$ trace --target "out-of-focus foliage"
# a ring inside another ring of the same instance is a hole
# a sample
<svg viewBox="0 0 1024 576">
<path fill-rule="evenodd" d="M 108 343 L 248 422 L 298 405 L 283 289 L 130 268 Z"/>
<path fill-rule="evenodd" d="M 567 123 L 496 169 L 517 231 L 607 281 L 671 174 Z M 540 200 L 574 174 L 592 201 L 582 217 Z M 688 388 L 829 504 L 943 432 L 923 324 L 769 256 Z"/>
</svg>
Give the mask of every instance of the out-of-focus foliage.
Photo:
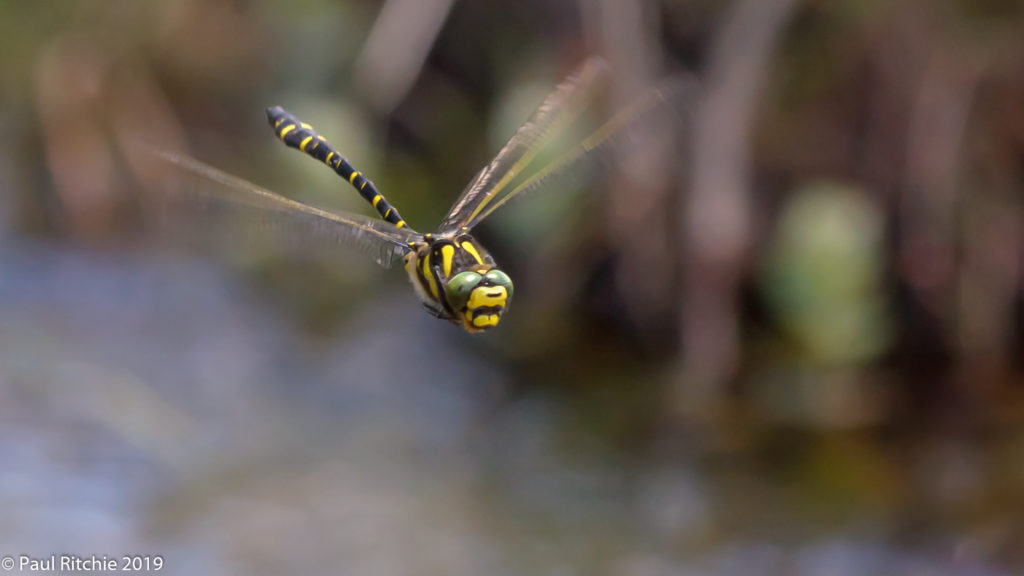
<svg viewBox="0 0 1024 576">
<path fill-rule="evenodd" d="M 767 253 L 764 286 L 766 302 L 782 326 L 798 341 L 802 353 L 821 363 L 836 365 L 860 364 L 872 361 L 888 350 L 893 338 L 886 314 L 883 296 L 882 242 L 883 224 L 879 213 L 858 191 L 827 184 L 810 184 L 807 189 L 797 191 L 788 198 L 779 218 L 773 244 Z"/>
<path fill-rule="evenodd" d="M 1024 168 L 1024 4 L 1011 0 L 494 1 L 398 0 L 280 2 L 224 0 L 37 2 L 0 0 L 0 468 L 0 555 L 162 553 L 168 573 L 545 574 L 1018 574 L 1024 567 L 1024 300 L 1021 289 Z M 372 212 L 337 175 L 281 145 L 266 124 L 263 107 L 279 104 L 312 123 L 385 193 L 413 226 L 426 232 L 563 74 L 594 52 L 608 58 L 615 76 L 594 113 L 607 116 L 660 78 L 694 72 L 708 97 L 671 110 L 677 133 L 638 136 L 614 148 L 594 180 L 581 172 L 505 207 L 476 232 L 516 281 L 516 297 L 499 330 L 473 338 L 422 313 L 401 270 L 383 271 L 357 250 L 304 254 L 240 240 L 228 255 L 203 246 L 204 229 L 159 230 L 146 201 L 151 181 L 138 162 L 139 142 L 187 154 L 295 199 L 330 209 Z"/>
</svg>

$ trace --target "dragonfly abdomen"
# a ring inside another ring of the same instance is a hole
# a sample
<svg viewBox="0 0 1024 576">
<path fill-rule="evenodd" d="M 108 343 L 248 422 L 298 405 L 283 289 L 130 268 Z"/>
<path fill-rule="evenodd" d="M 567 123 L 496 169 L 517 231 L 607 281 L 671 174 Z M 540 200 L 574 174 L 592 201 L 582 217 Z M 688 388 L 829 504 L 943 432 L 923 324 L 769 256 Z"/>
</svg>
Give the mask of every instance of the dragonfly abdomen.
<svg viewBox="0 0 1024 576">
<path fill-rule="evenodd" d="M 397 210 L 385 199 L 372 182 L 359 172 L 320 135 L 308 124 L 300 121 L 282 108 L 275 106 L 266 109 L 267 117 L 279 138 L 288 146 L 305 153 L 324 163 L 352 185 L 366 201 L 376 209 L 382 218 L 400 228 L 408 226 Z"/>
</svg>

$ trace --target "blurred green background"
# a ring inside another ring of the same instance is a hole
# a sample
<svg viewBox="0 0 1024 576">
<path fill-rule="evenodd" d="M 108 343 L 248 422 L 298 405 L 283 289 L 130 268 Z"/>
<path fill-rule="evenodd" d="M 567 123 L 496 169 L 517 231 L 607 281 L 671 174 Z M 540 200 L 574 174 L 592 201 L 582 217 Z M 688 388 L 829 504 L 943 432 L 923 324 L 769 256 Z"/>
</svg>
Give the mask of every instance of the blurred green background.
<svg viewBox="0 0 1024 576">
<path fill-rule="evenodd" d="M 400 0 L 347 2 L 207 0 L 44 2 L 0 1 L 0 532 L 0 554 L 161 554 L 171 574 L 779 574 L 1004 575 L 1024 570 L 1024 300 L 1021 288 L 1024 164 L 1024 4 L 1011 0 L 660 1 Z M 660 78 L 690 72 L 700 79 L 703 97 L 676 111 L 688 121 L 667 141 L 624 146 L 598 180 L 573 179 L 508 205 L 476 233 L 516 281 L 516 300 L 498 329 L 474 337 L 424 314 L 400 269 L 384 271 L 359 251 L 274 252 L 259 242 L 232 252 L 169 249 L 151 241 L 129 152 L 140 140 L 178 150 L 307 204 L 370 214 L 370 208 L 334 174 L 280 145 L 266 124 L 263 107 L 280 104 L 312 124 L 376 183 L 416 229 L 430 231 L 469 181 L 560 79 L 591 53 L 605 56 L 614 70 L 609 110 Z"/>
</svg>

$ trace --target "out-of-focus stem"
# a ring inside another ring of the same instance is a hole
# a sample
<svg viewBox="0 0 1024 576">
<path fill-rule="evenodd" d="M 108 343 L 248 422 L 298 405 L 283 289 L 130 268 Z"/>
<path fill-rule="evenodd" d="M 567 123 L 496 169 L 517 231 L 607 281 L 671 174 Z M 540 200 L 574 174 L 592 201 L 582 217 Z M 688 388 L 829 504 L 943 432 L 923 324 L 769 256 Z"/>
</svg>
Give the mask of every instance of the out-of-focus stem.
<svg viewBox="0 0 1024 576">
<path fill-rule="evenodd" d="M 749 138 L 768 65 L 782 31 L 796 5 L 795 0 L 739 0 L 733 7 L 717 37 L 707 71 L 704 99 L 698 110 L 694 132 L 693 185 L 687 201 L 683 203 L 685 292 L 682 316 L 682 369 L 678 386 L 679 400 L 697 409 L 716 397 L 723 386 L 734 374 L 739 360 L 738 281 L 751 237 L 750 165 Z"/>
<path fill-rule="evenodd" d="M 388 0 L 384 5 L 357 60 L 354 74 L 356 85 L 364 90 L 370 104 L 383 114 L 390 113 L 409 91 L 419 74 L 430 50 L 448 15 L 454 0 Z"/>
</svg>

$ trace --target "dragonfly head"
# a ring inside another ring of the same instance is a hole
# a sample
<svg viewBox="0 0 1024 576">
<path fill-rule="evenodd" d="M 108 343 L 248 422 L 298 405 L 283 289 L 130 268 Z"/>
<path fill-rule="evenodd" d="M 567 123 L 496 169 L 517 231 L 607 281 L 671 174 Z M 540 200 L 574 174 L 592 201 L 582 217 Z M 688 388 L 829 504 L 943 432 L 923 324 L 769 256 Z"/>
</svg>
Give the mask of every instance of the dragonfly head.
<svg viewBox="0 0 1024 576">
<path fill-rule="evenodd" d="M 495 268 L 477 270 L 467 270 L 454 275 L 447 283 L 445 293 L 448 303 L 468 332 L 473 333 L 488 329 L 497 325 L 512 296 L 513 284 L 509 276 L 502 271 Z"/>
</svg>

